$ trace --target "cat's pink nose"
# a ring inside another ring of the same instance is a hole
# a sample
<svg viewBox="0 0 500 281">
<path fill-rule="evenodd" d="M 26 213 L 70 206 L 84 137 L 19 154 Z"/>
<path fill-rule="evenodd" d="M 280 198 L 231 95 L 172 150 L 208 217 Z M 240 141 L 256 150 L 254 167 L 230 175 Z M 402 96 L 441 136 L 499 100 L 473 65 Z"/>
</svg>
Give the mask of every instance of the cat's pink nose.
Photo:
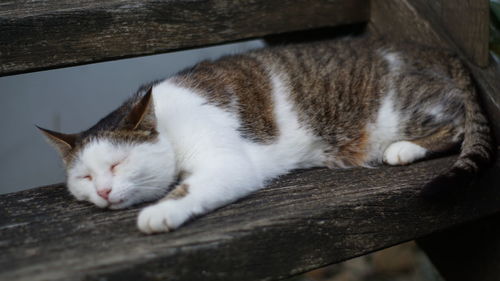
<svg viewBox="0 0 500 281">
<path fill-rule="evenodd" d="M 107 189 L 102 189 L 97 191 L 98 195 L 107 200 L 108 200 L 109 192 L 110 194 L 111 190 L 110 188 L 105 188 Z"/>
</svg>

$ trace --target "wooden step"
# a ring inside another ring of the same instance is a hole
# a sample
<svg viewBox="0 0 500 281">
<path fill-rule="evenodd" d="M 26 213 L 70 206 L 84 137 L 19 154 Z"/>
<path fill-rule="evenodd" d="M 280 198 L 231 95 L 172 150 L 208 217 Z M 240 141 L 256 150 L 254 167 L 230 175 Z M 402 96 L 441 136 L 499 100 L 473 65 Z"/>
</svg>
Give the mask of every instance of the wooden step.
<svg viewBox="0 0 500 281">
<path fill-rule="evenodd" d="M 42 1 L 9 1 L 0 5 L 0 76 L 15 73 L 123 58 L 216 44 L 286 32 L 367 21 L 369 16 L 369 0 L 241 0 L 237 1 L 217 0 L 186 0 L 152 1 L 117 0 L 106 1 L 94 0 L 77 1 L 65 0 L 44 0 Z"/>
<path fill-rule="evenodd" d="M 48 186 L 0 196 L 0 280 L 246 280 L 275 280 L 361 255 L 419 237 L 500 211 L 500 192 L 499 185 L 500 161 L 469 189 L 458 192 L 447 202 L 431 202 L 422 199 L 419 193 L 423 185 L 452 163 L 454 157 L 419 162 L 405 167 L 388 167 L 342 170 L 315 169 L 299 171 L 276 180 L 266 188 L 248 197 L 188 223 L 174 232 L 150 236 L 140 233 L 136 227 L 136 217 L 140 208 L 113 211 L 99 209 L 91 204 L 78 202 L 71 198 L 63 185 Z"/>
</svg>

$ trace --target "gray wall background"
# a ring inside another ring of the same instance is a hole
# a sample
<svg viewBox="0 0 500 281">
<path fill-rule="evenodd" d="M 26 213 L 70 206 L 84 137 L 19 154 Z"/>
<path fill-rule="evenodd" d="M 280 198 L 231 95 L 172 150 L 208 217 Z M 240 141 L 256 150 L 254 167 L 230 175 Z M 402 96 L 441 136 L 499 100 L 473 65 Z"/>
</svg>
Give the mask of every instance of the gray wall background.
<svg viewBox="0 0 500 281">
<path fill-rule="evenodd" d="M 64 181 L 64 170 L 56 151 L 45 140 L 34 125 L 67 133 L 77 132 L 87 128 L 118 106 L 142 84 L 149 81 L 167 77 L 184 68 L 204 59 L 213 59 L 225 54 L 236 53 L 263 46 L 262 41 L 255 40 L 244 42 L 151 56 L 38 72 L 4 77 L 0 77 L 0 194 L 56 183 Z"/>
</svg>

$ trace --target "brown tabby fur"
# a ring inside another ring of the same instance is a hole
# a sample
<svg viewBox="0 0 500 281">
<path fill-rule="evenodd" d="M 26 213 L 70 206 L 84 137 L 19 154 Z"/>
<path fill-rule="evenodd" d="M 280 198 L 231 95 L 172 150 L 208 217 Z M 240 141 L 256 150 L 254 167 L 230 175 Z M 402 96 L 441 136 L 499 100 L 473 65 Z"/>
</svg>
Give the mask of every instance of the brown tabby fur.
<svg viewBox="0 0 500 281">
<path fill-rule="evenodd" d="M 175 200 L 185 197 L 189 192 L 189 185 L 184 183 L 173 188 L 171 192 L 169 192 L 169 194 L 160 201 Z"/>
<path fill-rule="evenodd" d="M 255 141 L 263 143 L 269 142 L 278 135 L 278 129 L 274 119 L 274 107 L 271 95 L 272 88 L 264 65 L 254 58 L 244 55 L 236 55 L 238 56 L 225 57 L 215 62 L 202 62 L 190 69 L 185 70 L 178 74 L 174 79 L 175 82 L 185 87 L 194 89 L 209 99 L 209 101 L 232 112 L 236 112 L 240 117 L 242 124 L 240 130 L 242 135 Z"/>
<path fill-rule="evenodd" d="M 374 122 L 383 98 L 392 86 L 397 93 L 396 106 L 406 117 L 401 123 L 402 135 L 400 140 L 412 141 L 436 153 L 448 151 L 458 147 L 465 134 L 462 156 L 474 154 L 483 160 L 478 162 L 466 157 L 457 163 L 462 169 L 477 171 L 479 162 L 488 162 L 491 154 L 491 141 L 486 120 L 477 104 L 475 91 L 468 73 L 455 55 L 440 50 L 407 44 L 389 44 L 383 41 L 363 38 L 320 42 L 312 44 L 300 44 L 269 48 L 235 56 L 229 56 L 213 62 L 206 61 L 178 74 L 173 80 L 183 86 L 195 89 L 214 103 L 233 112 L 237 112 L 242 123 L 240 130 L 245 137 L 257 142 L 272 142 L 279 132 L 274 119 L 271 94 L 270 71 L 281 74 L 290 90 L 290 96 L 302 125 L 310 129 L 328 145 L 325 153 L 330 154 L 332 161 L 324 163 L 329 166 L 357 166 L 369 164 L 365 163 L 370 133 L 365 130 L 367 124 Z M 392 72 L 389 64 L 383 55 L 396 52 L 403 65 L 401 69 Z M 437 104 L 445 105 L 444 117 L 438 120 L 425 110 Z M 471 143 L 477 144 L 472 152 Z"/>
</svg>

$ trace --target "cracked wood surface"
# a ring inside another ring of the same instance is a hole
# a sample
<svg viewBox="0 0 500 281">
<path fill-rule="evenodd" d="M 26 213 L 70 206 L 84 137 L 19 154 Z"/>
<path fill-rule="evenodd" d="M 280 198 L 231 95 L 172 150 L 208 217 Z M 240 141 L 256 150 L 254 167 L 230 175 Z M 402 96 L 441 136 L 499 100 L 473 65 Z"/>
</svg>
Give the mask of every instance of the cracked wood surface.
<svg viewBox="0 0 500 281">
<path fill-rule="evenodd" d="M 118 211 L 102 210 L 89 204 L 74 201 L 62 185 L 44 187 L 0 196 L 0 280 L 249 280 L 276 280 L 413 239 L 496 212 L 500 210 L 500 193 L 498 189 L 500 166 L 499 162 L 477 182 L 466 190 L 457 191 L 456 196 L 445 202 L 424 201 L 419 195 L 422 186 L 450 164 L 454 157 L 419 162 L 405 167 L 382 167 L 374 169 L 361 169 L 339 170 L 315 169 L 299 171 L 276 180 L 266 188 L 248 197 L 188 223 L 172 233 L 149 236 L 140 233 L 136 228 L 136 218 L 139 208 Z"/>
<path fill-rule="evenodd" d="M 217 0 L 169 0 L 149 1 L 115 0 L 110 1 L 90 0 L 75 1 L 69 0 L 44 0 L 40 1 L 3 1 L 0 5 L 0 76 L 16 73 L 65 66 L 151 54 L 228 42 L 279 33 L 367 21 L 369 14 L 368 0 L 239 0 L 235 1 Z"/>
</svg>

